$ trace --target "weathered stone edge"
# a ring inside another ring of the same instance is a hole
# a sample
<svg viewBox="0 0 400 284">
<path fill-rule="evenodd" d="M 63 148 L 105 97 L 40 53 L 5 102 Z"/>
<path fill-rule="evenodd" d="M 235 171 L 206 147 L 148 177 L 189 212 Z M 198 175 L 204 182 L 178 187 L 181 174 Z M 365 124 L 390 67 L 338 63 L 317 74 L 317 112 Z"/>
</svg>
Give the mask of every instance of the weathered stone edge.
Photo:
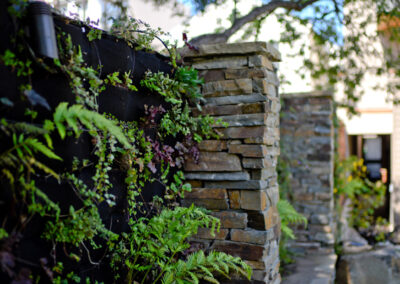
<svg viewBox="0 0 400 284">
<path fill-rule="evenodd" d="M 281 56 L 279 51 L 274 47 L 270 44 L 265 42 L 247 42 L 243 43 L 220 43 L 216 44 L 202 45 L 198 47 L 199 51 L 188 49 L 190 48 L 185 47 L 179 50 L 179 53 L 183 56 L 181 57 L 190 58 L 201 57 L 217 55 L 233 55 L 256 54 L 265 54 L 272 61 L 281 61 Z"/>
</svg>

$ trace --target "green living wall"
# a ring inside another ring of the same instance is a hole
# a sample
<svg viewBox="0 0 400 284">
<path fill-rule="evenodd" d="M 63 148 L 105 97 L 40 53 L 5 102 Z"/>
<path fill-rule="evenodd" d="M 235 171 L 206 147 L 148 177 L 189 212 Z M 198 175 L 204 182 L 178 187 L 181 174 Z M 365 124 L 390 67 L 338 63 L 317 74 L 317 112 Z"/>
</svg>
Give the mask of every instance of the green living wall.
<svg viewBox="0 0 400 284">
<path fill-rule="evenodd" d="M 235 272 L 249 278 L 251 273 L 249 267 L 239 259 L 223 253 L 195 251 L 188 240 L 201 226 L 219 230 L 219 220 L 209 215 L 205 210 L 192 206 L 184 208 L 179 206 L 179 200 L 189 188 L 180 170 L 187 156 L 198 158 L 197 143 L 204 138 L 217 137 L 211 126 L 217 122 L 208 117 L 193 117 L 190 110 L 202 101 L 198 89 L 201 83 L 195 70 L 178 66 L 171 47 L 169 58 L 149 51 L 151 41 L 158 33 L 148 28 L 139 34 L 134 31 L 142 28 L 140 23 L 132 19 L 116 20 L 111 31 L 106 32 L 92 28 L 90 24 L 53 14 L 58 58 L 48 58 L 38 53 L 34 43 L 37 35 L 32 30 L 36 19 L 30 15 L 28 1 L 13 0 L 0 3 L 1 40 L 0 45 L 0 170 L 1 180 L 0 239 L 1 283 L 196 283 L 201 280 L 215 283 Z"/>
</svg>

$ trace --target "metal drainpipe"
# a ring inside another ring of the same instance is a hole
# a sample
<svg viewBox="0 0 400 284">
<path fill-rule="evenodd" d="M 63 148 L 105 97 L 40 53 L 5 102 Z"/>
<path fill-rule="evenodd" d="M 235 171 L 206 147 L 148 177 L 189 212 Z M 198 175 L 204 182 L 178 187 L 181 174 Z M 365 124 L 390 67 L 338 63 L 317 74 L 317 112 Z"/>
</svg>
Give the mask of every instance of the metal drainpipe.
<svg viewBox="0 0 400 284">
<path fill-rule="evenodd" d="M 28 11 L 31 23 L 30 26 L 31 35 L 33 36 L 34 50 L 38 55 L 45 57 L 54 59 L 58 59 L 58 51 L 55 32 L 54 24 L 50 5 L 44 2 L 38 1 L 33 1 L 29 3 Z"/>
</svg>

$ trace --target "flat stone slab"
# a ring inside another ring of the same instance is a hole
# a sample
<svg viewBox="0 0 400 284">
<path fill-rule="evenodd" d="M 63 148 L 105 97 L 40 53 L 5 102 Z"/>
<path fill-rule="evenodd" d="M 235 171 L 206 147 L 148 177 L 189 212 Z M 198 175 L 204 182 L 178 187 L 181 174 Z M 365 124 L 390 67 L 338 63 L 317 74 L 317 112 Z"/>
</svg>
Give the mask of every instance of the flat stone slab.
<svg viewBox="0 0 400 284">
<path fill-rule="evenodd" d="M 301 256 L 295 257 L 296 262 L 295 265 L 295 271 L 290 275 L 282 278 L 282 284 L 333 284 L 335 279 L 335 267 L 337 259 L 337 256 L 334 252 L 330 253 L 323 251 Z"/>
<path fill-rule="evenodd" d="M 250 180 L 250 176 L 249 173 L 245 172 L 229 172 L 205 173 L 201 172 L 199 173 L 193 172 L 195 173 L 188 172 L 184 174 L 187 180 L 199 180 L 220 181 L 241 181 Z"/>
<path fill-rule="evenodd" d="M 241 162 L 238 156 L 224 152 L 201 152 L 200 157 L 198 162 L 197 162 L 191 158 L 186 161 L 185 166 L 185 171 L 190 172 L 233 172 L 238 171 L 236 172 L 242 171 Z"/>
<path fill-rule="evenodd" d="M 270 60 L 275 61 L 280 61 L 281 57 L 279 51 L 274 47 L 270 44 L 265 42 L 246 42 L 244 43 L 233 43 L 229 44 L 223 43 L 204 45 L 200 45 L 198 51 L 191 50 L 187 48 L 182 48 L 180 51 L 181 55 L 188 58 L 191 57 L 200 57 L 217 55 L 221 55 L 252 54 L 266 54 Z"/>
<path fill-rule="evenodd" d="M 387 245 L 386 246 L 377 248 L 371 251 L 354 254 L 347 254 L 342 256 L 338 264 L 337 279 L 338 283 L 349 284 L 376 284 L 380 283 L 391 284 L 396 284 L 400 283 L 400 246 Z"/>
</svg>

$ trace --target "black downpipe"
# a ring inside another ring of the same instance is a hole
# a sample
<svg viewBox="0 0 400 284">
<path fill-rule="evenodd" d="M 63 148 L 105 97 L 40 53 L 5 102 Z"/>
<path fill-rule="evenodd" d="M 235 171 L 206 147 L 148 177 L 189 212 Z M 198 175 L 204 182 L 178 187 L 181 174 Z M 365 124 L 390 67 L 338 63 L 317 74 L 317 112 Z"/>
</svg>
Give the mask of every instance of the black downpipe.
<svg viewBox="0 0 400 284">
<path fill-rule="evenodd" d="M 38 1 L 34 1 L 29 3 L 29 8 L 28 8 L 30 20 L 31 22 L 30 27 L 30 31 L 33 37 L 34 48 L 35 52 L 41 56 L 54 59 L 58 59 L 58 52 L 55 32 L 53 19 L 51 11 L 51 7 L 47 4 L 43 2 Z"/>
</svg>

